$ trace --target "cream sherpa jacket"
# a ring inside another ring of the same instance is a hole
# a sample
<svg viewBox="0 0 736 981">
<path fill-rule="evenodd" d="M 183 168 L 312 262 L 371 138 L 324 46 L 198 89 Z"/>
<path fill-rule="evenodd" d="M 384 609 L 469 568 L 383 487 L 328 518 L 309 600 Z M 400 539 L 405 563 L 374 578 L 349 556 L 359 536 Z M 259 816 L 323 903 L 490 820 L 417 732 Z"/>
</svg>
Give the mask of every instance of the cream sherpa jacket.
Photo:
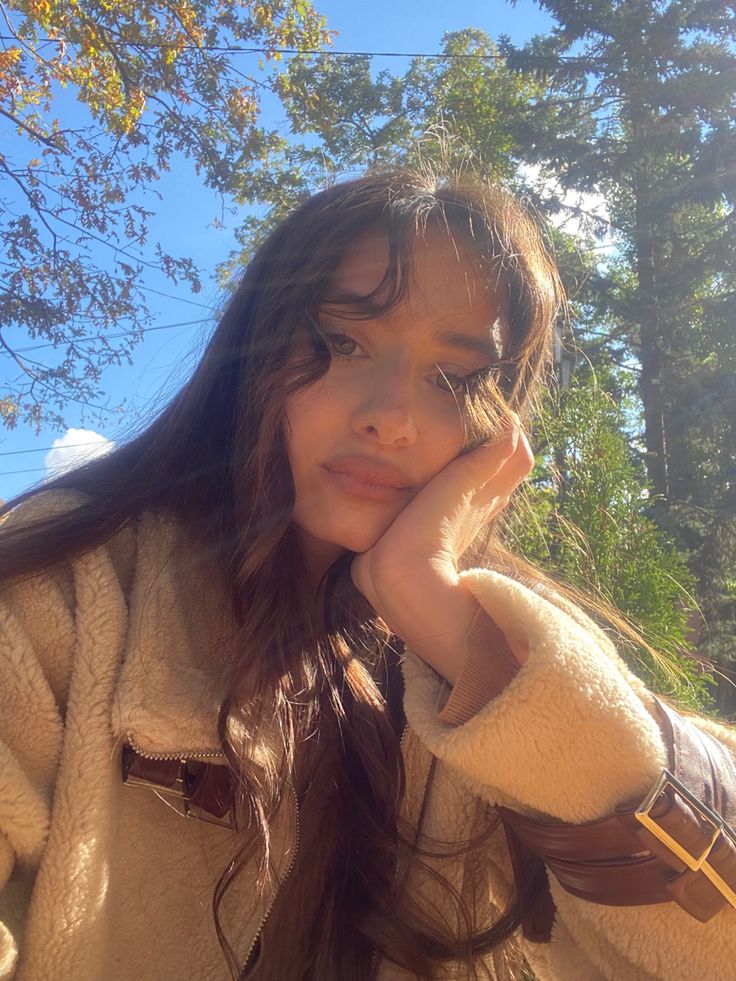
<svg viewBox="0 0 736 981">
<path fill-rule="evenodd" d="M 195 574 L 185 536 L 169 522 L 149 514 L 106 545 L 43 577 L 3 588 L 0 609 L 0 978 L 21 981 L 227 981 L 229 975 L 212 926 L 212 889 L 234 851 L 232 831 L 180 816 L 149 789 L 123 786 L 120 774 L 121 745 L 127 738 L 142 751 L 176 757 L 198 753 L 220 760 L 215 726 L 230 624 L 221 582 Z M 644 795 L 659 775 L 666 756 L 647 690 L 625 667 L 602 634 L 579 611 L 565 611 L 516 582 L 484 570 L 464 574 L 465 583 L 506 635 L 529 645 L 529 661 L 502 694 L 459 727 L 443 722 L 437 711 L 447 693 L 441 679 L 420 660 L 408 654 L 404 667 L 409 730 L 403 742 L 407 779 L 404 814 L 429 841 L 468 839 L 487 825 L 487 801 L 576 823 L 607 815 L 617 803 Z M 627 909 L 592 905 L 561 890 L 552 882 L 557 915 L 551 944 L 524 946 L 539 981 L 683 981 L 736 979 L 736 911 L 728 908 L 703 925 L 672 904 Z M 504 907 L 512 880 L 505 842 L 500 831 L 472 852 L 436 863 L 464 897 L 480 896 L 490 921 Z M 244 964 L 274 897 L 254 894 L 252 879 L 243 875 L 222 910 L 226 933 Z M 274 837 L 280 873 L 290 867 L 297 841 L 297 817 L 293 808 L 282 809 Z M 406 888 L 426 904 L 434 903 L 432 879 L 404 869 Z M 27 505 L 26 514 L 68 505 L 56 498 Z M 406 977 L 385 963 L 378 968 L 381 981 Z M 733 734 L 711 726 L 733 748 Z M 450 968 L 445 977 L 463 977 Z"/>
</svg>

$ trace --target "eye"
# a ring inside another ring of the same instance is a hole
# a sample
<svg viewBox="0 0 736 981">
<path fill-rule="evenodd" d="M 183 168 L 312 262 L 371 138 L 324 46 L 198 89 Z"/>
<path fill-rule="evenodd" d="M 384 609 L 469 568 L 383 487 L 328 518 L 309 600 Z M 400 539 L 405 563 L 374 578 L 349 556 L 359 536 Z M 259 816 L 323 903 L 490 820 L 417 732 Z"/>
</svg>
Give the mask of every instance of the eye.
<svg viewBox="0 0 736 981">
<path fill-rule="evenodd" d="M 338 357 L 349 357 L 357 353 L 360 347 L 358 343 L 347 334 L 339 332 L 329 332 L 323 331 L 322 335 L 330 351 Z"/>
<path fill-rule="evenodd" d="M 438 374 L 435 376 L 434 383 L 439 390 L 456 395 L 465 392 L 467 389 L 468 377 L 449 371 L 444 370 L 438 365 Z"/>
</svg>

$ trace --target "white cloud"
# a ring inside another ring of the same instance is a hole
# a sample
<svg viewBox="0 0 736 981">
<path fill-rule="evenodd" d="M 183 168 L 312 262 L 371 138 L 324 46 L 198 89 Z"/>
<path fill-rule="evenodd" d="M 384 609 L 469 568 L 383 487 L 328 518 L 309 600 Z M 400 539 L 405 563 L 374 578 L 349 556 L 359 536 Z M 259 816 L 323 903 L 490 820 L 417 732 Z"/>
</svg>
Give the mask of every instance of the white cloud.
<svg viewBox="0 0 736 981">
<path fill-rule="evenodd" d="M 604 196 L 597 192 L 580 192 L 564 189 L 556 178 L 548 173 L 538 164 L 521 164 L 518 171 L 519 176 L 524 183 L 544 198 L 555 198 L 560 203 L 557 211 L 549 215 L 549 220 L 552 225 L 570 234 L 587 239 L 593 239 L 597 242 L 599 252 L 615 248 L 615 238 L 610 226 L 610 216 Z"/>
<path fill-rule="evenodd" d="M 45 456 L 46 478 L 50 479 L 74 469 L 82 464 L 108 453 L 116 444 L 92 430 L 69 428 L 63 436 L 55 439 L 52 448 Z"/>
</svg>

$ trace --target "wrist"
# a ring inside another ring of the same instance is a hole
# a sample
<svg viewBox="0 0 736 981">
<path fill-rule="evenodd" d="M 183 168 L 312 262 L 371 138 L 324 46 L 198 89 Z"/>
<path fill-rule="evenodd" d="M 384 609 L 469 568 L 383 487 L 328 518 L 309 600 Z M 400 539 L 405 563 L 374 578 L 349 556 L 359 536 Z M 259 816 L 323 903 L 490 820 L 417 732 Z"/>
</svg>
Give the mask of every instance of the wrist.
<svg viewBox="0 0 736 981">
<path fill-rule="evenodd" d="M 417 591 L 413 610 L 402 604 L 401 622 L 389 623 L 390 627 L 404 642 L 409 649 L 431 667 L 450 684 L 454 684 L 465 662 L 467 655 L 467 639 L 478 612 L 479 606 L 472 593 L 459 583 L 452 585 L 444 583 L 439 587 Z"/>
</svg>

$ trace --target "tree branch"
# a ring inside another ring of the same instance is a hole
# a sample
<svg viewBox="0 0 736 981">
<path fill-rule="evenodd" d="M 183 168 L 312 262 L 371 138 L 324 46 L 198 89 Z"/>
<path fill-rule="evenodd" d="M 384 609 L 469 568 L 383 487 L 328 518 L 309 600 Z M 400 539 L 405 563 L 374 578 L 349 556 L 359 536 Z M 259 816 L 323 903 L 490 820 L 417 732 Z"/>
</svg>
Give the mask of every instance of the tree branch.
<svg viewBox="0 0 736 981">
<path fill-rule="evenodd" d="M 8 165 L 6 159 L 2 153 L 0 153 L 0 167 L 18 186 L 28 200 L 31 207 L 51 236 L 52 236 L 54 261 L 57 257 L 57 253 L 58 239 L 56 233 L 46 220 L 43 213 L 44 209 L 35 201 L 33 195 L 18 176 Z"/>
<path fill-rule="evenodd" d="M 1 107 L 0 108 L 0 116 L 3 116 L 24 130 L 35 139 L 52 149 L 60 152 L 64 149 L 58 145 L 55 138 L 62 135 L 62 130 L 55 134 L 54 137 L 48 137 L 27 123 L 21 118 Z"/>
</svg>

